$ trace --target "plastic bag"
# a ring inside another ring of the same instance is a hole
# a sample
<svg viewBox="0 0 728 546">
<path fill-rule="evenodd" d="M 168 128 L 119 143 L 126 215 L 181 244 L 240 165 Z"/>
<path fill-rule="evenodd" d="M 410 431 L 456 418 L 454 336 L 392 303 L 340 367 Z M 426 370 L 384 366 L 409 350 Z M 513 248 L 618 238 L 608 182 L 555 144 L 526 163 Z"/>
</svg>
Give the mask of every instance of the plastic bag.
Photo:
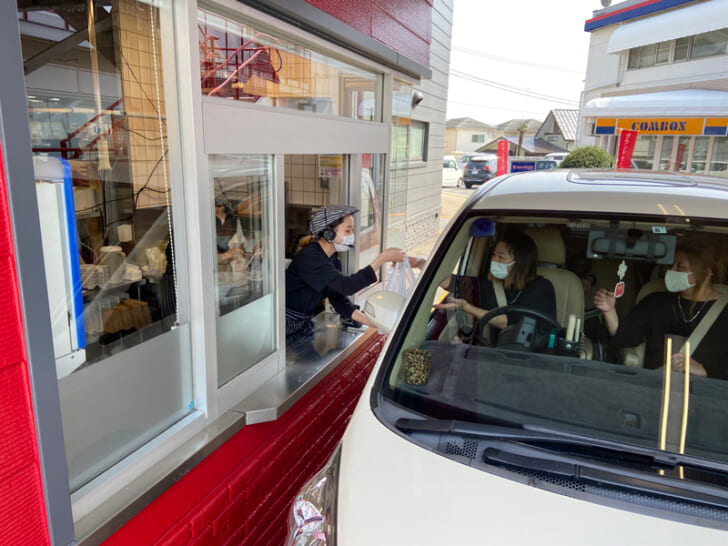
<svg viewBox="0 0 728 546">
<path fill-rule="evenodd" d="M 396 264 L 387 279 L 385 287 L 386 290 L 403 295 L 404 297 L 408 297 L 414 286 L 415 276 L 409 263 L 408 257 L 405 252 L 403 261 Z"/>
</svg>

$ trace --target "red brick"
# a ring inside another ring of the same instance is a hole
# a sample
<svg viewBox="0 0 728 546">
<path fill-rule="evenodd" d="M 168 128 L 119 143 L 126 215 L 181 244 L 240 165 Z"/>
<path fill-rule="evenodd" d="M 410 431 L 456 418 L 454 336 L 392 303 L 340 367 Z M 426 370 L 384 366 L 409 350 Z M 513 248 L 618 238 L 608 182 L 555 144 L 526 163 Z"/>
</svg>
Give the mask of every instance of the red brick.
<svg viewBox="0 0 728 546">
<path fill-rule="evenodd" d="M 199 504 L 195 509 L 195 514 L 190 520 L 190 526 L 193 538 L 204 531 L 218 516 L 224 509 L 229 501 L 227 488 L 216 491 L 216 494 L 210 495 Z"/>
<path fill-rule="evenodd" d="M 212 546 L 215 542 L 212 531 L 212 527 L 208 525 L 203 531 L 203 532 L 190 543 L 190 546 Z"/>
<path fill-rule="evenodd" d="M 258 473 L 260 469 L 258 468 L 256 464 L 246 464 L 245 468 L 240 469 L 236 476 L 228 483 L 228 494 L 231 499 L 236 497 L 242 493 L 245 493 L 246 488 Z M 254 459 L 257 463 L 257 458 Z"/>
<path fill-rule="evenodd" d="M 184 524 L 184 525 L 167 533 L 155 546 L 182 546 L 188 543 L 191 536 L 190 528 L 188 524 Z"/>
</svg>

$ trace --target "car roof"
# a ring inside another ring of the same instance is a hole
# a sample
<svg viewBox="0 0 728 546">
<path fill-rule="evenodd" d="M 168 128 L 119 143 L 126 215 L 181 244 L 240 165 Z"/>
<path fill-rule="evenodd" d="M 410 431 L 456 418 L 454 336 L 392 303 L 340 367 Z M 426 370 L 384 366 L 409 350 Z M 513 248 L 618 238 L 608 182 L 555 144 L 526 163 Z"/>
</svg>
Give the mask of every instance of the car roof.
<svg viewBox="0 0 728 546">
<path fill-rule="evenodd" d="M 473 161 L 480 161 L 497 159 L 497 156 L 487 155 L 476 155 L 478 156 L 473 156 L 468 160 Z"/>
<path fill-rule="evenodd" d="M 480 189 L 466 204 L 465 209 L 480 210 L 512 210 L 542 212 L 577 212 L 616 213 L 683 217 L 728 218 L 728 180 L 724 178 L 663 172 L 627 170 L 582 170 L 548 169 L 501 176 Z"/>
</svg>

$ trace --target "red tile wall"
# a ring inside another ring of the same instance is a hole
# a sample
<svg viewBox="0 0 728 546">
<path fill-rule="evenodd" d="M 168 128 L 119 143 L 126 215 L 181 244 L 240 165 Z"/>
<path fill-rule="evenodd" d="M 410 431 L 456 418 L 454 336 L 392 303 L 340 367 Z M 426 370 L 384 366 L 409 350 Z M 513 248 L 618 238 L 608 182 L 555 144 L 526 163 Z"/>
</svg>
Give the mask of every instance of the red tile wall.
<svg viewBox="0 0 728 546">
<path fill-rule="evenodd" d="M 0 280 L 0 384 L 0 542 L 4 544 L 21 544 L 44 545 L 49 543 L 31 397 L 24 337 L 9 213 L 6 182 L 2 159 L 2 146 L 0 146 Z"/>
<path fill-rule="evenodd" d="M 306 0 L 307 3 L 323 11 L 365 34 L 379 41 L 409 58 L 425 66 L 429 66 L 429 48 L 431 41 L 432 2 L 428 0 L 376 0 L 364 2 L 360 0 Z"/>
<path fill-rule="evenodd" d="M 286 534 L 289 507 L 297 491 L 327 461 L 341 437 L 384 342 L 384 336 L 378 336 L 355 352 L 276 421 L 246 427 L 203 461 L 106 541 L 105 545 L 151 544 L 169 546 L 196 545 L 277 545 L 282 543 Z"/>
</svg>

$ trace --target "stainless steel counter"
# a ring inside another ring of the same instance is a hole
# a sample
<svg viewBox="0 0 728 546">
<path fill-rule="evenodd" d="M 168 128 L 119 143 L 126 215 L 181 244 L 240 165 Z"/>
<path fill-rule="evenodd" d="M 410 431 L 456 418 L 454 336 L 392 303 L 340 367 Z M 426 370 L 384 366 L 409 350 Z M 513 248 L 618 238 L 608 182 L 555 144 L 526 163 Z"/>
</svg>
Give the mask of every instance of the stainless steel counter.
<svg viewBox="0 0 728 546">
<path fill-rule="evenodd" d="M 339 316 L 324 312 L 314 318 L 314 334 L 312 338 L 300 340 L 287 346 L 285 369 L 272 378 L 254 393 L 234 407 L 232 411 L 244 414 L 246 424 L 251 424 L 274 420 L 279 417 L 357 348 L 376 334 L 376 329 L 349 330 L 341 326 Z"/>
</svg>

